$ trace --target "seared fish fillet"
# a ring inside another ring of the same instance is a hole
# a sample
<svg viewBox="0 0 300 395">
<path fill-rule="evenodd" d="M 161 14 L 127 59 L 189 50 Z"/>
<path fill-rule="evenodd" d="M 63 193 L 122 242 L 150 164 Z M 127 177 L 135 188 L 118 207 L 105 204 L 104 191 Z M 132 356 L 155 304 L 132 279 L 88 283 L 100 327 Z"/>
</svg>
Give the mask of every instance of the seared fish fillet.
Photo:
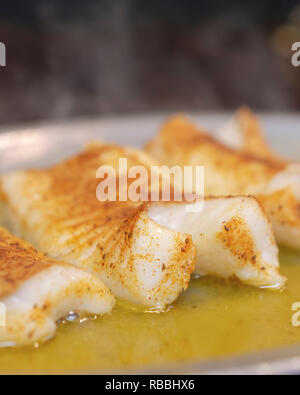
<svg viewBox="0 0 300 395">
<path fill-rule="evenodd" d="M 6 322 L 0 324 L 0 347 L 32 344 L 38 341 L 44 341 L 54 336 L 56 329 L 57 320 L 67 316 L 71 310 L 79 314 L 103 314 L 111 311 L 114 304 L 114 299 L 109 290 L 103 285 L 101 281 L 89 273 L 68 264 L 51 259 L 36 250 L 29 244 L 11 235 L 7 231 L 0 227 L 0 294 L 1 312 L 5 307 L 6 315 Z"/>
<path fill-rule="evenodd" d="M 153 306 L 163 307 L 176 299 L 180 292 L 188 286 L 191 274 L 196 266 L 196 273 L 217 275 L 223 277 L 237 277 L 249 284 L 262 286 L 279 287 L 284 283 L 284 278 L 279 275 L 277 251 L 270 226 L 257 201 L 253 198 L 225 198 L 209 199 L 200 213 L 186 213 L 184 202 L 170 203 L 112 202 L 99 202 L 96 198 L 96 170 L 101 164 L 110 165 L 118 171 L 118 158 L 128 158 L 128 166 L 142 165 L 149 169 L 158 163 L 141 151 L 112 145 L 90 145 L 80 154 L 67 161 L 48 170 L 15 172 L 2 177 L 2 186 L 6 216 L 6 221 L 15 232 L 30 240 L 38 247 L 52 257 L 59 258 L 97 274 L 115 295 L 131 301 Z M 249 216 L 256 219 L 262 226 L 258 231 L 251 223 Z M 229 230 L 223 238 L 224 227 L 228 221 Z"/>
<path fill-rule="evenodd" d="M 95 273 L 112 291 L 116 296 L 141 304 L 162 308 L 176 299 L 181 291 L 188 286 L 191 274 L 194 270 L 196 250 L 189 235 L 164 228 L 150 218 L 147 205 L 132 201 L 114 202 L 110 201 L 102 202 L 97 200 L 96 191 L 100 181 L 95 176 L 100 165 L 112 165 L 117 171 L 120 158 L 128 158 L 128 167 L 142 165 L 147 168 L 156 163 L 141 151 L 112 145 L 94 144 L 78 155 L 48 170 L 21 171 L 6 175 L 1 179 L 7 207 L 4 211 L 5 221 L 12 231 L 30 241 L 38 248 L 52 257 L 63 260 Z"/>
<path fill-rule="evenodd" d="M 299 249 L 299 220 L 300 184 L 300 164 L 291 162 L 278 156 L 268 145 L 263 135 L 263 133 L 258 121 L 250 110 L 246 108 L 241 108 L 235 115 L 230 122 L 219 130 L 217 135 L 217 139 L 224 142 L 228 146 L 257 157 L 266 158 L 271 162 L 280 163 L 286 169 L 277 174 L 268 185 L 266 190 L 261 197 L 261 200 L 269 212 L 274 211 L 274 207 L 277 207 L 277 214 L 278 220 L 274 224 L 277 229 L 277 233 L 281 234 L 280 239 L 282 244 Z M 289 225 L 285 224 L 288 217 Z"/>
<path fill-rule="evenodd" d="M 290 165 L 277 161 L 261 159 L 227 147 L 206 133 L 200 130 L 187 119 L 181 116 L 175 116 L 165 124 L 157 137 L 147 145 L 147 151 L 162 162 L 171 165 L 203 165 L 205 169 L 205 195 L 254 195 L 259 199 L 271 220 L 278 243 L 290 247 L 300 249 L 300 170 L 299 165 Z"/>
<path fill-rule="evenodd" d="M 248 107 L 241 107 L 228 122 L 219 129 L 216 136 L 217 140 L 229 147 L 244 153 L 260 158 L 283 163 L 286 161 L 278 156 L 269 146 L 263 135 L 262 128 L 258 120 Z"/>
<path fill-rule="evenodd" d="M 187 213 L 183 205 L 171 205 L 168 213 L 163 212 L 159 206 L 151 205 L 151 217 L 162 225 L 177 230 L 191 234 L 197 250 L 195 273 L 201 275 L 209 275 L 224 278 L 235 278 L 246 284 L 259 287 L 274 288 L 279 289 L 285 284 L 285 279 L 279 272 L 278 251 L 269 221 L 255 197 L 230 197 L 206 198 L 203 210 L 199 213 Z"/>
</svg>

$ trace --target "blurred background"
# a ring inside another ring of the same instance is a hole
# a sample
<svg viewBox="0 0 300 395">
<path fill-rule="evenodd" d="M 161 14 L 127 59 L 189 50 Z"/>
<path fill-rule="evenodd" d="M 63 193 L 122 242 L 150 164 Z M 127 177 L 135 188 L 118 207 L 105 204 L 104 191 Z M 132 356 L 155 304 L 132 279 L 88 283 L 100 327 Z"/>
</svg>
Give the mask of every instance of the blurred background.
<svg viewBox="0 0 300 395">
<path fill-rule="evenodd" d="M 69 117 L 76 115 L 90 115 L 160 111 L 197 110 L 202 111 L 231 110 L 242 104 L 246 104 L 259 111 L 300 111 L 300 69 L 291 65 L 291 42 L 300 41 L 300 0 L 225 1 L 205 0 L 201 1 L 167 0 L 101 0 L 69 1 L 65 0 L 39 1 L 28 0 L 21 2 L 2 2 L 0 9 L 0 41 L 6 45 L 6 67 L 0 67 L 0 124 L 6 123 Z"/>
</svg>

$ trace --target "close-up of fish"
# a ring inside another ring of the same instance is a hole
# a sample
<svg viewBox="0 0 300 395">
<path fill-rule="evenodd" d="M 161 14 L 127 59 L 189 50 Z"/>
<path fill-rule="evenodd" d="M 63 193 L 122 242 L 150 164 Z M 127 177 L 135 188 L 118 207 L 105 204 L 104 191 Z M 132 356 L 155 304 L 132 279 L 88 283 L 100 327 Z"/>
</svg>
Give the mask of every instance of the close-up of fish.
<svg viewBox="0 0 300 395">
<path fill-rule="evenodd" d="M 262 159 L 239 150 L 227 147 L 189 121 L 186 117 L 178 115 L 173 117 L 164 124 L 159 133 L 146 147 L 146 151 L 161 162 L 171 166 L 175 165 L 202 165 L 205 169 L 205 195 L 255 195 L 264 207 L 272 223 L 277 242 L 282 245 L 294 248 L 300 249 L 300 217 L 299 213 L 300 195 L 300 172 L 299 165 L 266 159 Z"/>
<path fill-rule="evenodd" d="M 95 177 L 100 165 L 118 167 L 120 158 L 128 158 L 128 166 L 144 164 L 148 168 L 147 155 L 137 150 L 102 144 L 93 144 L 78 155 L 46 171 L 21 171 L 3 176 L 2 185 L 8 212 L 4 215 L 10 228 L 17 234 L 28 240 L 51 257 L 64 260 L 96 274 L 112 291 L 115 295 L 136 303 L 163 308 L 177 298 L 181 291 L 187 287 L 195 264 L 195 248 L 189 235 L 165 228 L 151 219 L 146 206 L 129 200 L 115 202 L 111 201 L 101 202 L 97 200 L 96 191 L 100 180 Z"/>
<path fill-rule="evenodd" d="M 98 279 L 89 273 L 66 263 L 50 259 L 29 244 L 11 235 L 4 229 L 0 227 L 0 304 L 4 307 L 5 319 L 4 325 L 0 326 L 0 348 L 5 347 L 31 345 L 37 342 L 43 342 L 52 338 L 56 331 L 58 320 L 67 317 L 70 312 L 79 316 L 100 315 L 112 312 L 114 304 L 114 299 L 107 287 Z"/>
<path fill-rule="evenodd" d="M 284 164 L 285 160 L 276 153 L 273 150 L 269 145 L 263 135 L 262 128 L 259 121 L 253 112 L 248 107 L 241 107 L 236 112 L 225 124 L 219 127 L 215 136 L 219 141 L 230 148 L 234 149 L 246 154 L 263 159 L 278 162 Z"/>
<path fill-rule="evenodd" d="M 200 375 L 253 374 L 300 374 L 300 72 L 300 0 L 227 2 L 107 0 L 51 0 L 3 3 L 0 16 L 0 375 L 97 375 L 98 391 L 129 391 L 184 390 L 197 391 L 202 388 Z"/>
<path fill-rule="evenodd" d="M 150 211 L 151 217 L 164 226 L 193 235 L 192 239 L 197 249 L 196 266 L 194 272 L 200 275 L 207 275 L 219 277 L 225 279 L 235 278 L 246 284 L 254 286 L 278 289 L 282 288 L 286 280 L 279 272 L 278 251 L 270 224 L 258 201 L 253 197 L 237 196 L 239 197 L 229 197 L 209 198 L 205 199 L 203 210 L 199 213 L 186 213 L 184 205 L 175 205 L 168 210 L 162 210 L 160 206 L 153 205 Z"/>
<path fill-rule="evenodd" d="M 2 176 L 1 180 L 3 200 L 2 217 L 4 222 L 13 232 L 31 242 L 38 248 L 53 258 L 64 260 L 96 274 L 112 291 L 114 295 L 141 304 L 163 308 L 175 300 L 183 289 L 187 288 L 192 273 L 216 275 L 225 278 L 235 277 L 250 285 L 281 288 L 285 281 L 279 273 L 278 252 L 269 223 L 255 198 L 224 198 L 208 199 L 199 213 L 188 213 L 184 202 L 172 204 L 165 202 L 152 204 L 130 201 L 98 201 L 96 194 L 98 180 L 95 176 L 100 165 L 112 166 L 114 170 L 119 171 L 119 158 L 128 158 L 128 166 L 143 164 L 148 170 L 152 158 L 138 150 L 119 146 L 96 143 L 90 145 L 83 151 L 70 159 L 47 170 L 18 171 Z M 117 187 L 116 196 L 120 194 L 121 188 Z"/>
</svg>

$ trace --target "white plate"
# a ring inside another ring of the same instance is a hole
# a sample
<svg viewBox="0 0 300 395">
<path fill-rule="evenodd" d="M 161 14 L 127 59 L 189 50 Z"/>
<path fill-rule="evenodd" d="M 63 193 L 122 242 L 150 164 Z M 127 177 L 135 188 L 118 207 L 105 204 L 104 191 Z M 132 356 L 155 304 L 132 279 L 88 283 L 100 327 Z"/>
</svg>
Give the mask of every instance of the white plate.
<svg viewBox="0 0 300 395">
<path fill-rule="evenodd" d="M 52 164 L 72 154 L 82 148 L 83 144 L 91 140 L 97 139 L 140 147 L 155 134 L 161 124 L 166 118 L 165 114 L 158 115 L 130 116 L 107 118 L 77 119 L 65 121 L 46 123 L 35 125 L 20 126 L 3 129 L 0 135 L 0 172 L 25 167 L 41 167 Z M 294 115 L 262 115 L 261 119 L 265 129 L 267 138 L 278 152 L 293 159 L 300 160 L 300 116 Z M 214 130 L 229 118 L 227 114 L 189 114 L 200 125 L 209 130 Z"/>
</svg>

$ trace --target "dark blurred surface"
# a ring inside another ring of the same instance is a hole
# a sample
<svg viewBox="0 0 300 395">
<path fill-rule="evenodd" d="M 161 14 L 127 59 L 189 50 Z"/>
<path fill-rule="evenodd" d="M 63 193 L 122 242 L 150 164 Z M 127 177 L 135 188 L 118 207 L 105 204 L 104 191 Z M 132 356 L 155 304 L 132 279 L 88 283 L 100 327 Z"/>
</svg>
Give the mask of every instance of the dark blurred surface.
<svg viewBox="0 0 300 395">
<path fill-rule="evenodd" d="M 0 7 L 0 41 L 5 43 L 7 51 L 7 67 L 0 67 L 0 123 L 96 114 L 155 111 L 198 110 L 225 110 L 233 109 L 242 104 L 247 104 L 257 110 L 284 111 L 300 111 L 300 69 L 291 65 L 291 42 L 300 41 L 300 1 L 293 0 L 279 1 L 195 1 L 172 0 L 156 1 L 129 0 L 83 1 L 28 1 L 21 3 L 8 2 Z"/>
</svg>

